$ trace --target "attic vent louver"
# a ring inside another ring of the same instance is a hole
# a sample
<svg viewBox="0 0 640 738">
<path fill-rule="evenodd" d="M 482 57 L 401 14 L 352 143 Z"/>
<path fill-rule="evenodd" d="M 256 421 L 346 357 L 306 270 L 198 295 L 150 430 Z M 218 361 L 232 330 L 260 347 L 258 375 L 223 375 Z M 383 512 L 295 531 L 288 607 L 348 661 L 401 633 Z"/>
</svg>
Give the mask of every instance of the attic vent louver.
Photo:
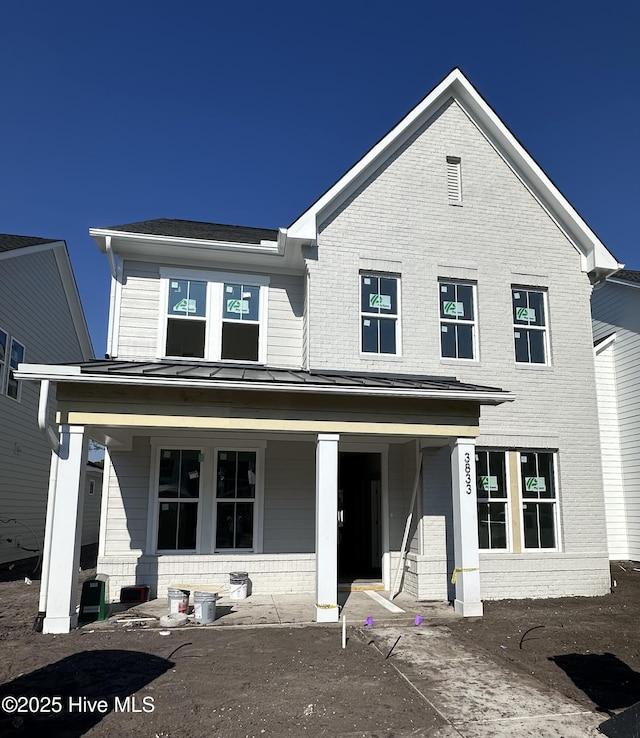
<svg viewBox="0 0 640 738">
<path fill-rule="evenodd" d="M 461 175 L 461 158 L 454 156 L 447 156 L 447 191 L 449 204 L 456 205 L 462 205 Z"/>
</svg>

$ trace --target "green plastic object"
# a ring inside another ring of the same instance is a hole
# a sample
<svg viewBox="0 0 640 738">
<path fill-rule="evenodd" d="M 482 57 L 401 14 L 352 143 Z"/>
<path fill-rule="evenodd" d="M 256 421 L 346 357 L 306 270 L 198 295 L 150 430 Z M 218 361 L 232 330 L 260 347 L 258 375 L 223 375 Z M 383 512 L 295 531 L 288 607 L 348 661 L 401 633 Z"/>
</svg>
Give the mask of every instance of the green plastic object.
<svg viewBox="0 0 640 738">
<path fill-rule="evenodd" d="M 107 577 L 103 575 L 98 575 L 95 577 L 87 580 L 83 583 L 82 588 L 79 614 L 78 618 L 79 622 L 84 623 L 106 619 L 106 591 Z"/>
</svg>

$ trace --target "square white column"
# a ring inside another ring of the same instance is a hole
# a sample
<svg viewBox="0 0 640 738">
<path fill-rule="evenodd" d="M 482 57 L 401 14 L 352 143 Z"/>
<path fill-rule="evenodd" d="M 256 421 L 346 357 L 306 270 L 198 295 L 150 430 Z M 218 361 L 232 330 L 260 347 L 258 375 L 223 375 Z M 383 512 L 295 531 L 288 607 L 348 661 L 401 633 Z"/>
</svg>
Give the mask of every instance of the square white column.
<svg viewBox="0 0 640 738">
<path fill-rule="evenodd" d="M 46 615 L 43 625 L 43 633 L 67 633 L 77 625 L 76 601 L 82 529 L 84 479 L 88 448 L 88 442 L 84 426 L 62 425 L 56 473 L 51 473 L 49 492 L 51 513 L 48 523 L 50 528 L 46 532 L 46 541 L 48 545 L 48 573 L 43 572 L 42 586 L 46 588 Z"/>
<path fill-rule="evenodd" d="M 464 616 L 481 616 L 483 612 L 483 605 L 481 600 L 478 537 L 476 480 L 475 439 L 458 438 L 454 443 L 451 454 L 455 570 L 453 574 L 455 581 L 455 593 L 454 610 Z"/>
<path fill-rule="evenodd" d="M 337 602 L 337 525 L 338 503 L 338 434 L 319 434 L 317 439 L 316 454 L 316 593 L 315 618 L 317 622 L 337 622 L 339 618 L 339 610 Z"/>
</svg>

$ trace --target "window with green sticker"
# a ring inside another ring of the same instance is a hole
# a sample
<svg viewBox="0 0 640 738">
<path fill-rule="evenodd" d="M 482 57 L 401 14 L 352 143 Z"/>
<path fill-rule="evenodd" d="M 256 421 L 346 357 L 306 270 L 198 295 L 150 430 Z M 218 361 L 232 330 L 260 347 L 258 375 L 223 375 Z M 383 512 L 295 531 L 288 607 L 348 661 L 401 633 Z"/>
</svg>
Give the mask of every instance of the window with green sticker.
<svg viewBox="0 0 640 738">
<path fill-rule="evenodd" d="M 441 357 L 445 358 L 462 359 L 476 359 L 475 300 L 475 284 L 440 280 L 438 284 L 439 288 L 440 330 Z"/>
<path fill-rule="evenodd" d="M 524 536 L 524 548 L 529 549 L 557 549 L 557 543 L 557 495 L 555 475 L 555 454 L 551 452 L 529 451 L 520 451 L 520 483 L 522 506 L 522 521 Z"/>
<path fill-rule="evenodd" d="M 374 274 L 360 274 L 361 325 L 361 351 L 365 353 L 394 355 L 399 353 L 398 344 L 398 325 L 399 309 L 398 304 L 399 278 L 395 276 Z"/>
<path fill-rule="evenodd" d="M 508 546 L 508 504 L 505 455 L 504 451 L 476 449 L 476 472 L 479 548 L 486 550 L 505 550 Z"/>
<path fill-rule="evenodd" d="M 512 291 L 512 304 L 514 335 L 515 357 L 516 363 L 527 364 L 546 364 L 548 352 L 547 344 L 546 301 L 546 293 L 541 290 L 524 289 L 513 286 Z"/>
<path fill-rule="evenodd" d="M 201 271 L 163 267 L 161 271 L 164 294 L 162 302 L 167 306 L 159 329 L 158 348 L 159 356 L 171 358 L 176 357 L 202 359 L 209 361 L 229 361 L 259 363 L 266 363 L 266 321 L 264 316 L 267 299 L 269 277 L 259 275 Z"/>
</svg>

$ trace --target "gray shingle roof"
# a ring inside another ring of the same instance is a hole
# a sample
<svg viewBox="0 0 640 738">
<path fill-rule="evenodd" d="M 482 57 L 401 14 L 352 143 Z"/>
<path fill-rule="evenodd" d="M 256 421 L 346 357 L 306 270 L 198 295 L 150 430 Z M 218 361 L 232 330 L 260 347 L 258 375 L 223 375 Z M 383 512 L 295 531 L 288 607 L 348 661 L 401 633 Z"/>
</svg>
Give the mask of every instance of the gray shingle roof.
<svg viewBox="0 0 640 738">
<path fill-rule="evenodd" d="M 168 379 L 166 378 L 201 380 L 211 380 L 212 384 L 231 381 L 246 384 L 248 390 L 252 383 L 268 383 L 274 385 L 303 385 L 307 387 L 391 389 L 423 390 L 449 392 L 490 393 L 507 393 L 498 388 L 461 382 L 452 377 L 372 373 L 362 374 L 347 372 L 321 371 L 310 371 L 218 363 L 178 362 L 161 361 L 155 362 L 136 361 L 130 362 L 106 359 L 72 365 L 80 367 L 82 374 L 111 375 L 111 376 Z"/>
<path fill-rule="evenodd" d="M 277 239 L 278 230 L 257 228 L 245 226 L 229 225 L 185 220 L 167 219 L 155 219 L 146 221 L 108 227 L 106 230 L 184 238 L 252 244 L 258 244 L 263 240 L 273 241 Z"/>
<path fill-rule="evenodd" d="M 61 239 L 48 239 L 44 238 L 7 234 L 0 234 L 0 252 L 5 252 L 19 249 L 37 245 L 52 243 Z"/>
<path fill-rule="evenodd" d="M 623 269 L 616 272 L 610 277 L 614 279 L 619 279 L 627 281 L 636 283 L 640 283 L 640 271 Z"/>
</svg>

